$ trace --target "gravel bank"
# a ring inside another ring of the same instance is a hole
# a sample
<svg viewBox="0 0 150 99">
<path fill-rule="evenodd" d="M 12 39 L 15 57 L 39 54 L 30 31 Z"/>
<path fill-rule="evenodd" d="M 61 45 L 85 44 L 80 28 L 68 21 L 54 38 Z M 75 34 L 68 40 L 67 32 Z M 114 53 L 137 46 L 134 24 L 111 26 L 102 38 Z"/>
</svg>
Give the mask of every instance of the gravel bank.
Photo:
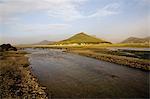
<svg viewBox="0 0 150 99">
<path fill-rule="evenodd" d="M 32 74 L 29 67 L 28 58 L 23 55 L 27 54 L 24 52 L 16 51 L 18 52 L 15 51 L 11 52 L 3 52 L 1 53 L 0 66 L 0 98 L 6 98 L 6 99 L 10 98 L 10 99 L 14 98 L 33 99 L 48 99 L 47 94 L 46 95 L 45 90 L 46 88 L 41 86 L 38 82 L 38 79 L 32 75 Z"/>
<path fill-rule="evenodd" d="M 100 60 L 106 61 L 118 64 L 125 66 L 131 67 L 133 68 L 137 68 L 143 70 L 150 71 L 150 62 L 145 60 L 134 58 L 127 57 L 123 56 L 110 55 L 106 54 L 96 53 L 89 51 L 72 50 L 67 50 L 67 52 L 75 53 L 81 55 L 93 58 Z"/>
</svg>

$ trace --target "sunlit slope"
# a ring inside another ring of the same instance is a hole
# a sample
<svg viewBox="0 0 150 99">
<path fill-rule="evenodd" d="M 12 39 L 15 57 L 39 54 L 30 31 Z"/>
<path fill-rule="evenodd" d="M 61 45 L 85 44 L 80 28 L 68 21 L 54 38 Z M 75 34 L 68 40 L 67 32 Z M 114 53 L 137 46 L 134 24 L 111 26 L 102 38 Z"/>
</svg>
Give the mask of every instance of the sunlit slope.
<svg viewBox="0 0 150 99">
<path fill-rule="evenodd" d="M 79 33 L 65 40 L 60 41 L 55 44 L 84 44 L 82 43 L 87 44 L 93 44 L 106 43 L 111 43 L 106 41 L 105 41 L 101 39 L 97 38 L 93 36 L 88 35 L 82 32 L 83 33 Z"/>
<path fill-rule="evenodd" d="M 43 41 L 33 44 L 34 45 L 44 45 L 53 44 L 54 42 L 53 41 L 43 40 Z"/>
<path fill-rule="evenodd" d="M 142 38 L 131 37 L 121 42 L 122 43 L 150 43 L 150 37 Z"/>
</svg>

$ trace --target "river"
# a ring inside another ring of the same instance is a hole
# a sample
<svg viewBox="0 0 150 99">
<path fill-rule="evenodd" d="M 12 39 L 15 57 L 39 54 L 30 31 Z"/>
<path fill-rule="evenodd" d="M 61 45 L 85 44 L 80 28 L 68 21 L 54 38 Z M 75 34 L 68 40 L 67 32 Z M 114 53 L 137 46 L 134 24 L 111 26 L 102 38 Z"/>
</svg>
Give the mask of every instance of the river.
<svg viewBox="0 0 150 99">
<path fill-rule="evenodd" d="M 116 98 L 120 97 L 127 98 L 137 98 L 135 97 L 141 98 L 148 97 L 149 95 L 149 72 L 147 72 L 132 68 L 115 64 L 86 57 L 69 53 L 63 52 L 62 50 L 48 49 L 27 49 L 25 50 L 32 54 L 29 55 L 30 66 L 32 71 L 34 75 L 36 75 L 42 85 L 47 87 L 47 91 L 49 95 L 49 97 L 58 98 L 112 98 Z"/>
</svg>

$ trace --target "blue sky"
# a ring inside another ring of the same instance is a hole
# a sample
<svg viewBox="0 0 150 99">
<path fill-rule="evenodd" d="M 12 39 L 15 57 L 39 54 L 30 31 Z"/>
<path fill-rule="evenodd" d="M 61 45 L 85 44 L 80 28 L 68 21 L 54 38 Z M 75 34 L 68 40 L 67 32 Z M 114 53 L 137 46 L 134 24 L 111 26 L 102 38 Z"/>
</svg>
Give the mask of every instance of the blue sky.
<svg viewBox="0 0 150 99">
<path fill-rule="evenodd" d="M 0 22 L 1 20 L 0 27 L 0 43 L 24 44 L 39 42 L 39 41 L 44 40 L 57 41 L 65 39 L 77 33 L 81 32 L 85 32 L 91 35 L 94 35 L 100 38 L 113 42 L 119 42 L 127 38 L 132 36 L 139 37 L 144 37 L 149 36 L 150 30 L 149 26 L 150 20 L 150 0 L 0 0 Z"/>
</svg>

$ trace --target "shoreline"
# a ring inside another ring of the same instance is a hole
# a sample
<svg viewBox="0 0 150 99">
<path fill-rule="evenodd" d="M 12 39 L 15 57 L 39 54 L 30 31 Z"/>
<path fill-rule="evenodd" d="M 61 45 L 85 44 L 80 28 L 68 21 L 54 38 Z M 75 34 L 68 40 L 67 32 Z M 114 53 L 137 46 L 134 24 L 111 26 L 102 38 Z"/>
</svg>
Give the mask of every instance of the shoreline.
<svg viewBox="0 0 150 99">
<path fill-rule="evenodd" d="M 45 93 L 46 88 L 41 86 L 39 83 L 37 78 L 32 74 L 31 69 L 29 66 L 29 62 L 27 57 L 25 55 L 28 53 L 21 51 L 10 51 L 8 52 L 2 52 L 3 55 L 2 56 L 0 62 L 1 62 L 0 71 L 0 84 L 1 82 L 0 90 L 1 88 L 0 94 L 0 98 L 33 98 L 48 99 L 46 92 Z"/>
<path fill-rule="evenodd" d="M 49 97 L 54 98 L 69 98 L 67 97 L 74 98 L 79 98 L 83 97 L 88 98 L 93 97 L 102 98 L 107 97 L 107 96 L 111 98 L 114 97 L 128 97 L 126 98 L 135 97 L 148 97 L 148 93 L 147 88 L 148 84 L 147 80 L 148 76 L 148 72 L 144 71 L 142 71 L 139 69 L 128 68 L 127 66 L 122 66 L 112 63 L 101 61 L 94 59 L 80 56 L 80 55 L 73 54 L 64 52 L 66 50 L 37 49 L 28 49 L 28 52 L 31 52 L 32 54 L 30 57 L 33 70 L 37 70 L 33 72 L 34 74 L 38 75 L 40 81 L 41 80 L 42 80 L 42 84 L 47 86 L 48 92 L 49 93 L 51 93 Z M 105 90 L 108 89 L 108 91 L 105 91 L 101 94 L 99 94 L 99 90 Z M 111 92 L 111 89 L 115 89 L 113 90 Z M 81 94 L 76 94 L 79 93 Z M 102 94 L 105 93 L 107 94 Z"/>
<path fill-rule="evenodd" d="M 147 61 L 140 59 L 128 57 L 122 56 L 110 55 L 108 54 L 96 53 L 88 51 L 72 50 L 67 50 L 64 52 L 71 53 L 72 53 L 88 57 L 104 61 L 117 64 L 124 66 L 128 66 L 129 67 L 138 69 L 146 71 L 150 71 L 150 62 L 148 61 Z"/>
<path fill-rule="evenodd" d="M 93 44 L 79 45 L 72 45 L 70 44 L 66 45 L 68 44 L 64 45 L 66 44 L 62 45 L 41 45 L 27 44 L 14 45 L 15 47 L 20 48 L 73 48 L 71 47 L 76 48 L 81 48 L 79 47 L 89 48 L 93 47 L 94 48 L 103 47 L 101 48 L 108 47 L 112 48 L 115 47 L 122 47 L 123 49 L 123 47 L 138 48 L 150 48 L 150 45 L 149 44 L 139 43 L 127 43 L 123 44 L 115 43 L 117 44 L 113 43 L 115 44 Z"/>
<path fill-rule="evenodd" d="M 97 50 L 105 49 L 105 47 L 103 48 L 97 48 L 83 47 L 79 48 L 81 47 L 65 47 L 67 46 L 63 47 L 59 46 L 60 47 L 47 47 L 49 49 L 63 49 L 65 53 L 66 52 L 77 54 L 84 56 L 93 58 L 104 61 L 117 64 L 124 66 L 128 66 L 129 67 L 138 69 L 146 71 L 150 71 L 150 62 L 148 60 L 142 59 L 131 57 L 122 56 L 114 55 L 109 54 L 101 53 L 94 52 L 94 50 L 95 50 L 99 49 Z M 41 47 L 43 48 L 45 48 L 45 47 Z M 36 47 L 39 48 L 40 48 L 40 47 Z"/>
</svg>

